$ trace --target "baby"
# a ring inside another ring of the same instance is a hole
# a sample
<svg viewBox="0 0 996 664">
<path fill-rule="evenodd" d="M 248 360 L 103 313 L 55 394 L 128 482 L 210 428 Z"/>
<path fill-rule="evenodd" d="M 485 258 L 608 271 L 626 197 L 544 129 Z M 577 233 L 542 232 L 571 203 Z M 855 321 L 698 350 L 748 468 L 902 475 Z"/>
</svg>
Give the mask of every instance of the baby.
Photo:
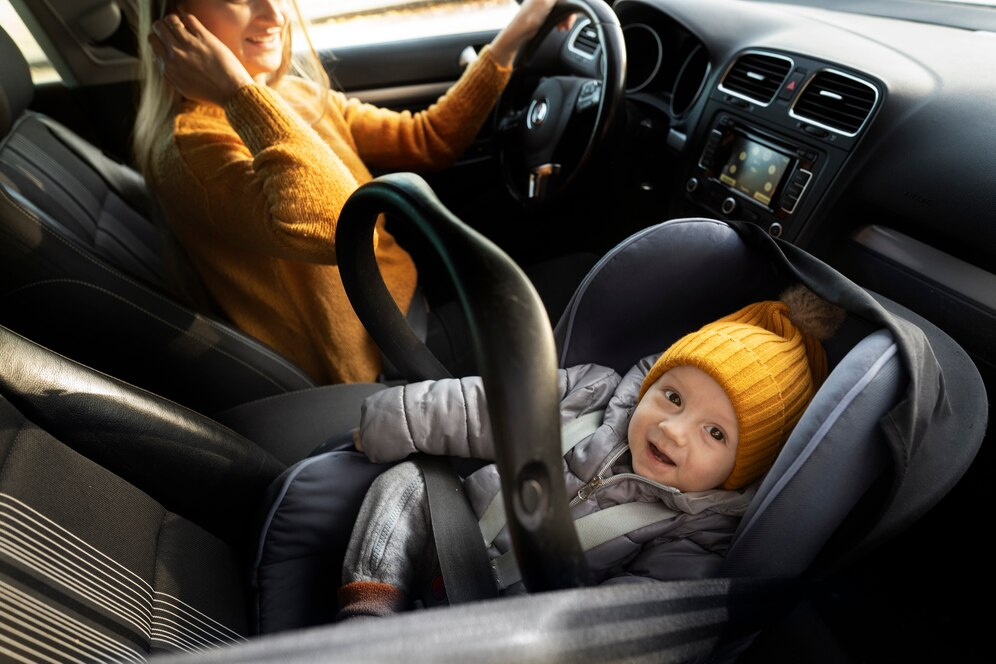
<svg viewBox="0 0 996 664">
<path fill-rule="evenodd" d="M 585 553 L 598 582 L 656 579 L 702 578 L 714 575 L 761 479 L 828 373 L 826 355 L 821 342 L 835 332 L 845 313 L 799 285 L 784 291 L 780 300 L 754 303 L 681 338 L 656 358 L 645 358 L 621 378 L 612 369 L 588 364 L 558 371 L 562 425 L 605 409 L 601 426 L 593 425 L 564 456 L 564 471 L 574 519 L 634 500 L 665 505 L 660 519 L 593 547 Z M 438 603 L 442 598 L 423 479 L 417 465 L 407 461 L 384 472 L 371 486 L 356 522 L 344 564 L 338 619 L 385 615 L 408 608 L 416 601 Z M 481 380 L 475 377 L 410 384 L 382 391 L 367 399 L 355 445 L 376 462 L 397 461 L 414 452 L 484 459 L 495 458 Z M 490 464 L 467 476 L 463 486 L 479 518 L 501 488 L 495 464 Z M 493 563 L 512 547 L 506 528 L 486 542 Z M 521 583 L 501 578 L 499 565 L 498 587 L 505 592 L 521 592 Z M 422 596 L 414 588 L 431 590 Z"/>
</svg>

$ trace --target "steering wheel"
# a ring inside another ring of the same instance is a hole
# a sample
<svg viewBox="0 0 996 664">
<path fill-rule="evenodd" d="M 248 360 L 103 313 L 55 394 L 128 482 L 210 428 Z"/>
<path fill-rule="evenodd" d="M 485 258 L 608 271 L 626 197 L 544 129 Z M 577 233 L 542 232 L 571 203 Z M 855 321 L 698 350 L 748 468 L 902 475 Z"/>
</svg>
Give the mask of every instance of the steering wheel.
<svg viewBox="0 0 996 664">
<path fill-rule="evenodd" d="M 494 136 L 501 170 L 508 191 L 523 206 L 537 206 L 557 200 L 576 181 L 606 137 L 624 98 L 626 62 L 625 42 L 618 17 L 604 0 L 559 0 L 536 35 L 519 50 L 509 82 L 497 103 Z M 552 53 L 546 38 L 561 21 L 576 13 L 582 14 L 556 53 Z M 587 44 L 587 48 L 574 48 L 575 42 Z"/>
</svg>

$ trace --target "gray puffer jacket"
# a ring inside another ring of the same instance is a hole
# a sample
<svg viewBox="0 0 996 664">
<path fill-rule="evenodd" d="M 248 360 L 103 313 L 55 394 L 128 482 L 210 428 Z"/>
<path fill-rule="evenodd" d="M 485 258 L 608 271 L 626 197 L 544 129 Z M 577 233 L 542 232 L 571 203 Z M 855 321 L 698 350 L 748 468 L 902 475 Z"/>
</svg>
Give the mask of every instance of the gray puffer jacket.
<svg viewBox="0 0 996 664">
<path fill-rule="evenodd" d="M 611 369 L 596 365 L 582 365 L 559 371 L 561 425 L 584 414 L 605 409 L 602 425 L 567 452 L 564 462 L 565 478 L 575 519 L 616 504 L 635 501 L 661 501 L 678 515 L 625 534 L 591 549 L 586 555 L 598 581 L 615 580 L 707 578 L 715 575 L 740 520 L 757 487 L 736 491 L 714 490 L 684 493 L 633 473 L 627 439 L 628 425 L 643 378 L 656 357 L 642 359 L 622 379 Z M 478 376 L 408 384 L 375 393 L 364 403 L 360 432 L 364 450 L 373 462 L 397 461 L 414 452 L 494 460 L 495 456 L 482 382 Z M 496 465 L 491 463 L 465 478 L 465 489 L 479 517 L 501 489 Z M 511 548 L 507 527 L 497 536 L 489 552 L 493 558 Z"/>
</svg>

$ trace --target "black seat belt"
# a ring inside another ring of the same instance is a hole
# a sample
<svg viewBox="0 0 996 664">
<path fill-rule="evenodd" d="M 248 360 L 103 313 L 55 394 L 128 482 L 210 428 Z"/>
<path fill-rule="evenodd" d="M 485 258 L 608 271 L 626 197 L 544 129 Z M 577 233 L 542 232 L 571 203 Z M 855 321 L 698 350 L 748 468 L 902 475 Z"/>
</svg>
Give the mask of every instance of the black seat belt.
<svg viewBox="0 0 996 664">
<path fill-rule="evenodd" d="M 461 481 L 447 458 L 429 455 L 419 455 L 416 460 L 425 480 L 433 536 L 449 605 L 498 597 L 498 590 L 493 570 L 481 534 L 477 518 L 463 489 Z"/>
</svg>

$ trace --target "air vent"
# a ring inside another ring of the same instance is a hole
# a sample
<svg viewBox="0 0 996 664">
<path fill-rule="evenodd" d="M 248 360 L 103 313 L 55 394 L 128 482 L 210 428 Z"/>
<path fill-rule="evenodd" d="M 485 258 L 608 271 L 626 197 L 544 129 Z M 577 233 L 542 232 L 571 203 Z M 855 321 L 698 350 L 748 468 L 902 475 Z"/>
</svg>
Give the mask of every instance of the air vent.
<svg viewBox="0 0 996 664">
<path fill-rule="evenodd" d="M 719 87 L 722 91 L 754 102 L 763 106 L 770 104 L 793 66 L 793 61 L 789 58 L 772 54 L 756 52 L 750 52 L 741 56 L 726 73 Z"/>
<path fill-rule="evenodd" d="M 868 82 L 834 70 L 822 70 L 807 84 L 791 110 L 790 115 L 829 130 L 848 136 L 854 136 L 859 132 L 875 107 L 878 97 L 878 90 Z"/>
<path fill-rule="evenodd" d="M 599 46 L 598 35 L 596 30 L 590 21 L 583 21 L 579 25 L 569 45 L 570 50 L 588 59 L 592 59 Z"/>
</svg>

